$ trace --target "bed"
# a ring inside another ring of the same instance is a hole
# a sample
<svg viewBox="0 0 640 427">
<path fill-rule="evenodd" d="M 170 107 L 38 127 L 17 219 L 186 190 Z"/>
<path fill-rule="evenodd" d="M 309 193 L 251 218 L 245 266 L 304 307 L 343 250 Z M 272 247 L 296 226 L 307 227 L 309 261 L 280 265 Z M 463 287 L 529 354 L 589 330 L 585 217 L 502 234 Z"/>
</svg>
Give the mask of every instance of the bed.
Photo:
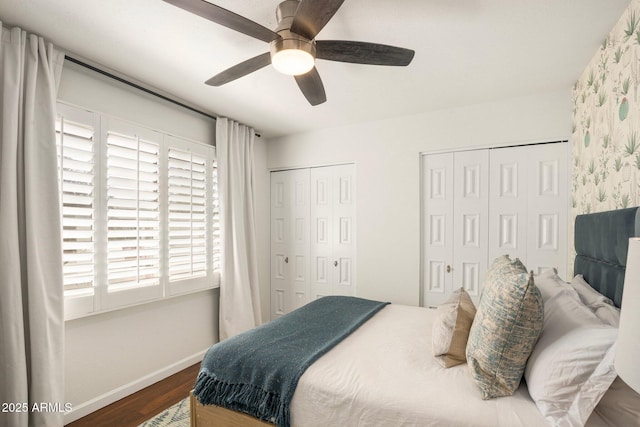
<svg viewBox="0 0 640 427">
<path fill-rule="evenodd" d="M 538 426 L 553 423 L 548 416 L 543 416 L 539 407 L 539 387 L 535 387 L 536 368 L 527 366 L 526 378 L 531 380 L 530 391 L 524 379 L 511 396 L 483 399 L 466 363 L 445 369 L 432 355 L 432 323 L 437 320 L 438 310 L 390 304 L 380 310 L 307 368 L 299 379 L 290 403 L 291 425 L 298 426 L 356 425 L 367 426 L 428 426 L 435 425 L 458 426 Z M 577 286 L 588 286 L 587 295 L 596 290 L 593 311 L 603 309 L 614 314 L 621 301 L 628 237 L 640 235 L 640 214 L 637 208 L 578 216 L 575 225 L 575 246 L 577 255 L 574 263 Z M 215 405 L 203 405 L 192 393 L 191 400 L 191 424 L 198 427 L 215 426 L 269 426 L 274 424 Z M 640 416 L 631 412 L 637 409 L 638 396 L 627 397 L 629 390 L 609 373 L 593 406 L 600 401 L 617 404 L 622 400 L 630 413 L 626 414 L 640 426 Z M 572 298 L 576 290 L 563 282 L 552 288 L 544 284 L 559 279 L 551 273 L 534 278 L 540 285 L 546 317 L 550 320 L 556 319 L 557 313 L 547 311 L 561 295 Z M 611 424 L 607 411 L 597 410 L 571 407 L 577 418 L 564 420 L 559 425 L 582 425 L 597 427 Z M 527 364 L 547 365 L 545 348 L 553 336 L 545 327 Z M 611 337 L 615 326 L 598 324 L 591 330 L 581 332 Z M 610 358 L 612 350 L 607 350 L 606 356 L 597 356 L 598 360 Z"/>
</svg>

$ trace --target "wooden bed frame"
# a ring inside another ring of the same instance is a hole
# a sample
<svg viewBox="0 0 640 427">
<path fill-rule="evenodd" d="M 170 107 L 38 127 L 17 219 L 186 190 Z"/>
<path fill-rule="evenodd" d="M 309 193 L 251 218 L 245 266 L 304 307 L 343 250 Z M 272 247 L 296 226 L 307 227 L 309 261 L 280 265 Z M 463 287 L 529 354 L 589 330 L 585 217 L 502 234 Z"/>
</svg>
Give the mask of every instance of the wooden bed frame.
<svg viewBox="0 0 640 427">
<path fill-rule="evenodd" d="M 195 396 L 192 391 L 190 394 L 190 411 L 191 427 L 273 427 L 274 425 L 245 414 L 217 406 L 213 405 L 202 405 Z"/>
<path fill-rule="evenodd" d="M 619 308 L 622 293 L 628 241 L 629 237 L 640 236 L 640 207 L 577 216 L 576 220 L 574 241 L 576 250 L 576 258 L 574 268 L 574 275 L 582 274 L 590 285 L 599 292 L 611 298 Z M 213 405 L 202 405 L 192 393 L 190 397 L 191 427 L 272 427 L 275 425 L 245 414 Z"/>
</svg>

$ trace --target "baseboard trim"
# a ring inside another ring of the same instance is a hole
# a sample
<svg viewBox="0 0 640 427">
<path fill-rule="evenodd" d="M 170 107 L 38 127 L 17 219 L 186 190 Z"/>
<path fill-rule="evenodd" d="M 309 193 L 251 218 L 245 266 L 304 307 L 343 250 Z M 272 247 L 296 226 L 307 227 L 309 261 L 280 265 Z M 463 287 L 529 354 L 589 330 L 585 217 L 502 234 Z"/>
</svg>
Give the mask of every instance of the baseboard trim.
<svg viewBox="0 0 640 427">
<path fill-rule="evenodd" d="M 136 392 L 146 387 L 164 379 L 190 366 L 202 361 L 207 350 L 205 349 L 163 368 L 144 376 L 139 379 L 124 385 L 88 401 L 74 406 L 70 412 L 64 414 L 64 425 L 68 424 Z"/>
</svg>

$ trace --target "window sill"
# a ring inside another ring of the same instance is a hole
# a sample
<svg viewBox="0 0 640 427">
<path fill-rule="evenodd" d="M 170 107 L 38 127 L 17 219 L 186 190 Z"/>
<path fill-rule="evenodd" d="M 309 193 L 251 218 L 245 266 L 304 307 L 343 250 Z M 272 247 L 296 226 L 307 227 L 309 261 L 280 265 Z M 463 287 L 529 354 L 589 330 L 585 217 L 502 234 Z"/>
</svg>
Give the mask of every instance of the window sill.
<svg viewBox="0 0 640 427">
<path fill-rule="evenodd" d="M 80 297 L 69 297 L 65 298 L 65 322 L 89 317 L 106 313 L 114 312 L 120 310 L 135 307 L 167 300 L 187 295 L 219 289 L 220 285 L 219 276 L 217 276 L 214 285 L 208 287 L 188 290 L 180 293 L 176 292 L 172 293 L 167 292 L 164 296 L 143 301 L 111 308 L 106 308 L 99 310 L 92 310 L 94 295 L 87 295 Z M 70 311 L 68 307 L 74 307 Z"/>
</svg>

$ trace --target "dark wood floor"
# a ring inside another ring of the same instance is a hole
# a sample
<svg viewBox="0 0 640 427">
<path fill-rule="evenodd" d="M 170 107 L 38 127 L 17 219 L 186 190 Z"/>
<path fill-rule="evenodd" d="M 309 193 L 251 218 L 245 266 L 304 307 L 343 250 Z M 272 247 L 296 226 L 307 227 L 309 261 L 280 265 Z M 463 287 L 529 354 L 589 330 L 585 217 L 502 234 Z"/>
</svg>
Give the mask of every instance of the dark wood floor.
<svg viewBox="0 0 640 427">
<path fill-rule="evenodd" d="M 111 427 L 115 426 L 122 427 L 137 426 L 167 408 L 188 396 L 190 391 L 193 387 L 199 370 L 199 364 L 196 364 L 157 383 L 143 389 L 106 407 L 66 425 L 70 427 Z"/>
</svg>

